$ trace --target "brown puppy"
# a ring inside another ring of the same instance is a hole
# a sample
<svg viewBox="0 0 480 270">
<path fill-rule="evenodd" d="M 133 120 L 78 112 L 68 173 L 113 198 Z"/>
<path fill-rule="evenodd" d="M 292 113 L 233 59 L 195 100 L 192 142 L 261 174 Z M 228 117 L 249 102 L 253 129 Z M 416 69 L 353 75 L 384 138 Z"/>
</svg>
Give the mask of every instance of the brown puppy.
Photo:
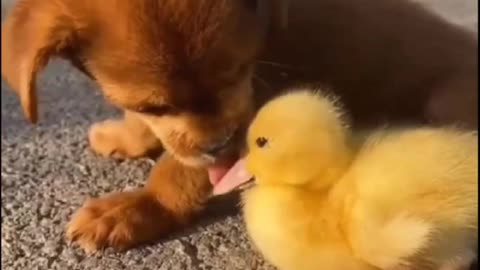
<svg viewBox="0 0 480 270">
<path fill-rule="evenodd" d="M 103 0 L 21 0 L 15 6 L 2 27 L 2 75 L 18 94 L 27 117 L 33 121 L 37 120 L 35 77 L 51 56 L 63 56 L 97 81 L 107 100 L 125 110 L 125 119 L 106 121 L 93 126 L 89 137 L 92 148 L 105 156 L 138 157 L 160 148 L 160 141 L 168 152 L 158 161 L 145 187 L 131 192 L 117 193 L 88 201 L 74 216 L 67 229 L 67 237 L 78 242 L 85 250 L 94 250 L 106 246 L 124 248 L 155 239 L 189 222 L 209 197 L 211 188 L 229 168 L 241 149 L 243 133 L 253 113 L 256 100 L 252 89 L 253 67 L 261 51 L 263 56 L 257 67 L 262 76 L 269 78 L 268 87 L 257 93 L 265 100 L 282 87 L 293 83 L 314 82 L 326 83 L 337 89 L 357 125 L 377 124 L 386 121 L 457 123 L 477 128 L 477 42 L 473 36 L 405 0 L 298 0 L 289 2 L 287 29 L 283 1 L 273 0 Z M 281 73 L 262 69 L 270 61 L 282 64 L 288 76 L 276 76 Z"/>
</svg>

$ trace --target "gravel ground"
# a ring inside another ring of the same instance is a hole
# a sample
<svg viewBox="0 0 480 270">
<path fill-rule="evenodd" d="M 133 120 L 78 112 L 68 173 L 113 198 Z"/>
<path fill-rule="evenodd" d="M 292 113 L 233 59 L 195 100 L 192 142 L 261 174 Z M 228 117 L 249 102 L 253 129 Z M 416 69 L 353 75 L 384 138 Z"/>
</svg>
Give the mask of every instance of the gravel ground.
<svg viewBox="0 0 480 270">
<path fill-rule="evenodd" d="M 145 159 L 133 161 L 118 162 L 98 157 L 88 149 L 86 138 L 87 129 L 91 123 L 119 114 L 114 109 L 104 104 L 97 90 L 85 77 L 60 60 L 50 65 L 40 80 L 41 123 L 36 126 L 29 125 L 23 118 L 16 99 L 3 82 L 1 91 L 2 107 L 1 140 L 2 161 L 1 165 L 2 249 L 1 265 L 3 269 L 63 269 L 142 269 L 274 269 L 265 263 L 253 252 L 245 234 L 243 225 L 232 203 L 213 205 L 203 223 L 187 232 L 176 235 L 157 244 L 120 253 L 107 250 L 101 255 L 86 256 L 79 248 L 67 246 L 63 238 L 64 224 L 86 198 L 123 188 L 127 189 L 141 185 L 154 160 Z M 425 3 L 454 22 L 477 31 L 477 0 L 416 0 Z M 2 0 L 2 15 L 11 2 Z"/>
</svg>

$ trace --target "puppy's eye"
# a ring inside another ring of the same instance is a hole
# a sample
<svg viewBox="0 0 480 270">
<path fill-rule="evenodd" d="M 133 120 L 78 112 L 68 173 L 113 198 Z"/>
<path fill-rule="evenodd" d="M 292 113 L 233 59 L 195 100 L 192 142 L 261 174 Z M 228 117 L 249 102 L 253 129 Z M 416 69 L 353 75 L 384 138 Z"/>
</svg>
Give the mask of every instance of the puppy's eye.
<svg viewBox="0 0 480 270">
<path fill-rule="evenodd" d="M 136 111 L 140 113 L 150 114 L 151 115 L 160 116 L 168 114 L 174 114 L 175 112 L 175 108 L 169 105 L 159 105 L 157 106 L 147 106 L 138 108 Z"/>
<path fill-rule="evenodd" d="M 256 142 L 256 145 L 260 148 L 261 148 L 265 147 L 268 143 L 268 139 L 264 137 L 258 137 L 255 142 Z"/>
</svg>

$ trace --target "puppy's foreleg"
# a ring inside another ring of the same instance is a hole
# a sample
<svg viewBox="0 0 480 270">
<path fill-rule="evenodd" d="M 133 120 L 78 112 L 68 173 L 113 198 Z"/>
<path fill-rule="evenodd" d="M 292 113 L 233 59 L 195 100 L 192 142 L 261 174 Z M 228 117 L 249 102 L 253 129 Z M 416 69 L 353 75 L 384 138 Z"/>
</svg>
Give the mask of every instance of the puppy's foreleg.
<svg viewBox="0 0 480 270">
<path fill-rule="evenodd" d="M 89 200 L 77 211 L 68 225 L 66 235 L 68 239 L 77 243 L 87 252 L 97 250 L 106 247 L 112 247 L 116 249 L 125 249 L 141 244 L 154 241 L 171 232 L 179 229 L 190 223 L 193 217 L 202 209 L 204 204 L 208 199 L 211 192 L 211 188 L 206 171 L 185 167 L 168 155 L 164 154 L 153 169 L 145 187 L 129 192 L 120 192 Z"/>
</svg>

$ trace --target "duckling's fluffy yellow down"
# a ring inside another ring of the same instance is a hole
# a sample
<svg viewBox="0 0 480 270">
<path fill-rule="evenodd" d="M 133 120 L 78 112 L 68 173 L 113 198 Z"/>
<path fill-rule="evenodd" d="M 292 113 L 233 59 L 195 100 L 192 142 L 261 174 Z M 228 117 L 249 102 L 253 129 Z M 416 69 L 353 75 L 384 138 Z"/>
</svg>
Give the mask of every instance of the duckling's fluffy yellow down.
<svg viewBox="0 0 480 270">
<path fill-rule="evenodd" d="M 265 258 L 281 270 L 330 270 L 395 269 L 399 267 L 422 270 L 445 269 L 458 269 L 470 263 L 476 257 L 478 233 L 478 139 L 477 133 L 448 128 L 431 128 L 427 127 L 378 130 L 360 134 L 349 130 L 343 121 L 341 111 L 334 99 L 307 91 L 296 91 L 273 100 L 262 108 L 250 127 L 247 139 L 249 150 L 246 160 L 247 169 L 256 177 L 256 186 L 243 194 L 245 220 L 248 232 L 255 245 Z"/>
</svg>

